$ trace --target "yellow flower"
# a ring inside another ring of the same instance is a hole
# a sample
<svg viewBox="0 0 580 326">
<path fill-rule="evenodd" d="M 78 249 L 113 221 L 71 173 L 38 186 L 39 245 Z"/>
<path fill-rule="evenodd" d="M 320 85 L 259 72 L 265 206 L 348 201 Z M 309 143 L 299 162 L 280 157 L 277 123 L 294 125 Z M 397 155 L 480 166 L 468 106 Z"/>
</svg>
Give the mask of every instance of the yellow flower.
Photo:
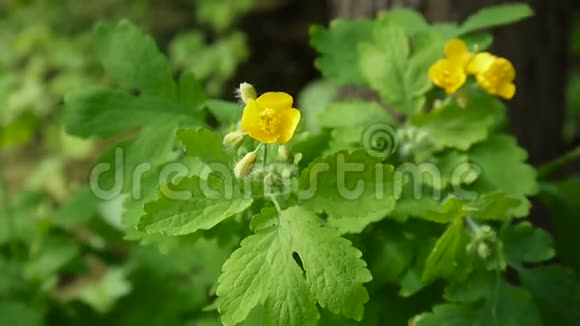
<svg viewBox="0 0 580 326">
<path fill-rule="evenodd" d="M 293 99 L 289 94 L 282 92 L 266 92 L 256 99 L 249 99 L 244 108 L 241 124 L 242 131 L 246 132 L 253 138 L 264 143 L 276 143 L 283 144 L 288 142 L 292 137 L 296 129 L 301 117 L 300 111 L 292 107 Z"/>
<path fill-rule="evenodd" d="M 515 79 L 515 69 L 511 62 L 504 58 L 494 56 L 485 52 L 479 54 L 473 59 L 468 68 L 468 72 L 475 74 L 479 85 L 490 94 L 498 96 L 509 100 L 515 95 L 516 87 L 513 82 Z"/>
<path fill-rule="evenodd" d="M 456 39 L 452 39 L 446 43 L 444 51 L 446 59 L 439 60 L 429 68 L 429 77 L 434 84 L 444 89 L 448 94 L 452 94 L 464 84 L 467 78 L 465 67 L 473 57 L 473 54 L 469 52 L 466 45 L 462 40 Z"/>
<path fill-rule="evenodd" d="M 464 67 L 472 58 L 473 54 L 469 52 L 465 43 L 465 42 L 459 39 L 451 39 L 446 43 L 444 51 L 446 58 L 447 59 L 456 63 Z"/>
<path fill-rule="evenodd" d="M 496 58 L 497 57 L 487 52 L 482 52 L 477 54 L 476 54 L 467 66 L 467 72 L 472 75 L 476 75 L 488 69 Z"/>
<path fill-rule="evenodd" d="M 446 59 L 441 59 L 436 62 L 429 70 L 429 77 L 434 84 L 444 89 L 448 94 L 452 94 L 464 84 L 467 78 L 467 76 L 464 67 L 460 65 L 453 61 Z"/>
</svg>

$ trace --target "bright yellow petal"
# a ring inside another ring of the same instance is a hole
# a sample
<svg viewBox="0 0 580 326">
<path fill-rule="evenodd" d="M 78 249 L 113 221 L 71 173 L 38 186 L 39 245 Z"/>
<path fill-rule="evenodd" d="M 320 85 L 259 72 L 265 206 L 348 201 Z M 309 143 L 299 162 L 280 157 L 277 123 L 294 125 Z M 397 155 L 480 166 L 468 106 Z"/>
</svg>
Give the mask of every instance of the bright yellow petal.
<svg viewBox="0 0 580 326">
<path fill-rule="evenodd" d="M 497 58 L 495 62 L 493 64 L 497 70 L 501 75 L 503 80 L 507 82 L 512 82 L 515 78 L 516 73 L 514 67 L 510 61 L 504 58 Z"/>
<path fill-rule="evenodd" d="M 280 125 L 280 133 L 279 131 L 280 136 L 276 142 L 280 144 L 285 144 L 292 138 L 299 123 L 301 118 L 301 114 L 300 111 L 294 108 L 290 108 L 280 112 L 282 121 Z"/>
<path fill-rule="evenodd" d="M 258 104 L 255 100 L 249 99 L 247 103 L 244 108 L 241 121 L 241 127 L 242 131 L 246 132 L 253 138 L 260 141 L 265 142 L 264 140 L 270 140 L 271 137 L 262 131 L 259 125 L 260 118 L 260 114 L 263 109 Z"/>
<path fill-rule="evenodd" d="M 493 63 L 495 61 L 496 57 L 490 53 L 486 52 L 482 52 L 475 55 L 471 60 L 467 66 L 467 70 L 468 74 L 476 75 L 483 72 L 489 68 Z"/>
<path fill-rule="evenodd" d="M 444 50 L 446 58 L 450 59 L 459 58 L 469 54 L 469 52 L 465 43 L 465 42 L 459 39 L 452 39 L 447 42 Z"/>
<path fill-rule="evenodd" d="M 285 109 L 292 108 L 293 102 L 293 98 L 288 94 L 284 92 L 267 92 L 258 97 L 256 101 L 261 106 L 265 108 L 270 108 L 278 110 L 279 109 Z"/>
<path fill-rule="evenodd" d="M 458 61 L 442 60 L 438 60 L 429 70 L 429 77 L 433 83 L 439 87 L 443 88 L 448 94 L 452 94 L 458 89 L 465 83 L 467 77 L 462 65 Z"/>
<path fill-rule="evenodd" d="M 505 83 L 499 88 L 498 89 L 498 95 L 503 98 L 509 100 L 511 100 L 515 94 L 516 90 L 516 88 L 515 84 L 511 83 Z"/>
</svg>

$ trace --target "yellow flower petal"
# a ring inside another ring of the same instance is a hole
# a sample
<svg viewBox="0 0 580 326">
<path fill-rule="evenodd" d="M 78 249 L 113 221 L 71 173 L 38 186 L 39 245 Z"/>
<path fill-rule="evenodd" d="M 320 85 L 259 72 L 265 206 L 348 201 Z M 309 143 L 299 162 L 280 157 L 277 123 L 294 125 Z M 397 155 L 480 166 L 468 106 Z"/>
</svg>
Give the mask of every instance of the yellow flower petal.
<svg viewBox="0 0 580 326">
<path fill-rule="evenodd" d="M 499 96 L 510 100 L 515 94 L 516 87 L 513 83 L 516 73 L 515 68 L 508 59 L 495 57 L 492 62 L 485 70 L 481 71 L 476 75 L 479 85 L 490 94 Z"/>
<path fill-rule="evenodd" d="M 498 90 L 498 95 L 503 98 L 509 100 L 511 100 L 515 94 L 516 90 L 516 88 L 515 84 L 511 83 L 504 83 Z"/>
<path fill-rule="evenodd" d="M 280 117 L 282 122 L 280 126 L 280 136 L 277 141 L 278 143 L 283 144 L 287 143 L 293 136 L 300 120 L 301 119 L 301 115 L 300 111 L 294 108 L 290 108 L 280 112 L 281 116 Z"/>
<path fill-rule="evenodd" d="M 275 139 L 272 141 L 272 136 L 268 134 L 260 127 L 259 123 L 261 119 L 261 115 L 264 109 L 254 100 L 250 98 L 244 108 L 241 123 L 241 127 L 242 131 L 246 132 L 253 138 L 259 140 L 263 142 L 272 142 L 276 140 Z"/>
<path fill-rule="evenodd" d="M 515 69 L 511 62 L 509 60 L 499 57 L 501 58 L 497 58 L 492 65 L 493 70 L 501 76 L 503 81 L 510 82 L 514 80 L 516 74 Z"/>
<path fill-rule="evenodd" d="M 256 101 L 257 101 L 259 105 L 265 108 L 280 109 L 285 109 L 292 108 L 293 100 L 292 96 L 284 92 L 267 92 L 258 97 Z"/>
<path fill-rule="evenodd" d="M 467 64 L 473 55 L 469 52 L 465 43 L 465 42 L 459 39 L 452 39 L 447 42 L 445 46 L 444 52 L 447 59 L 460 62 L 463 65 Z"/>
<path fill-rule="evenodd" d="M 496 57 L 490 53 L 486 52 L 482 52 L 475 55 L 471 60 L 467 66 L 467 70 L 468 74 L 475 75 L 484 71 L 488 69 L 494 61 Z"/>
<path fill-rule="evenodd" d="M 429 70 L 429 77 L 434 84 L 444 89 L 448 94 L 452 94 L 464 84 L 467 78 L 465 71 L 462 65 L 458 62 L 445 59 L 437 61 Z"/>
</svg>

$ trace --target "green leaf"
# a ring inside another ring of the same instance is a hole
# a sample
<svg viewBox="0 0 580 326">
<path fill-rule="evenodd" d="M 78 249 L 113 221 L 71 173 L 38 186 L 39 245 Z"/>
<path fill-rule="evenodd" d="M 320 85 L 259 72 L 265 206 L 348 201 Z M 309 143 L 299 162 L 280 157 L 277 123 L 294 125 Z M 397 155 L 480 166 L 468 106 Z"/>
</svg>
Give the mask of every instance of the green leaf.
<svg viewBox="0 0 580 326">
<path fill-rule="evenodd" d="M 186 108 L 186 112 L 194 115 L 200 112 L 203 105 L 207 100 L 206 96 L 204 92 L 202 83 L 190 72 L 185 72 L 181 75 L 177 89 L 178 93 L 178 98 L 180 105 Z"/>
<path fill-rule="evenodd" d="M 454 302 L 469 303 L 492 297 L 496 288 L 497 283 L 501 281 L 499 273 L 487 272 L 481 273 L 475 273 L 466 279 L 460 282 L 452 282 L 444 289 L 444 298 L 449 301 Z"/>
<path fill-rule="evenodd" d="M 310 42 L 320 55 L 315 64 L 325 78 L 333 79 L 342 84 L 350 84 L 365 85 L 365 81 L 362 76 L 357 64 L 359 60 L 357 51 L 354 51 L 360 43 L 367 41 L 370 37 L 373 26 L 373 22 L 368 20 L 343 20 L 340 19 L 332 21 L 328 29 L 318 26 L 311 27 L 310 32 Z"/>
<path fill-rule="evenodd" d="M 122 191 L 130 191 L 139 186 L 141 174 L 151 170 L 165 163 L 175 155 L 177 121 L 168 116 L 159 116 L 156 125 L 146 125 L 137 136 L 134 140 L 124 142 L 112 148 L 101 157 L 93 173 L 100 173 L 93 176 L 100 190 L 107 191 L 111 189 L 112 193 L 119 183 Z M 137 190 L 142 191 L 142 187 Z M 102 197 L 98 196 L 102 199 L 108 199 Z"/>
<path fill-rule="evenodd" d="M 126 130 L 137 128 L 153 117 L 153 112 L 149 111 L 142 111 L 137 108 L 135 104 L 135 98 L 128 95 L 122 92 L 105 89 L 90 89 L 70 93 L 66 95 L 64 100 L 65 106 L 63 115 L 64 123 L 69 134 L 86 138 L 91 136 L 106 137 L 114 135 Z"/>
<path fill-rule="evenodd" d="M 395 198 L 399 191 L 394 187 L 393 174 L 393 166 L 383 164 L 374 159 L 362 150 L 359 150 L 351 153 L 344 151 L 320 158 L 313 162 L 302 172 L 300 180 L 300 197 L 302 204 L 315 212 L 325 212 L 333 218 L 363 218 L 368 221 L 378 220 L 393 210 L 395 205 Z"/>
<path fill-rule="evenodd" d="M 576 308 L 580 306 L 580 280 L 572 270 L 561 266 L 554 265 L 552 266 L 543 266 L 530 269 L 524 269 L 520 271 L 520 279 L 523 287 L 527 288 L 531 292 L 535 302 L 538 306 L 545 325 L 576 325 L 580 319 L 580 311 Z"/>
<path fill-rule="evenodd" d="M 49 215 L 49 220 L 56 225 L 67 227 L 77 226 L 88 222 L 97 212 L 98 200 L 87 185 L 75 194 L 53 213 Z"/>
<path fill-rule="evenodd" d="M 243 110 L 240 104 L 221 100 L 211 99 L 207 100 L 205 104 L 210 113 L 214 115 L 219 122 L 225 126 L 234 125 L 238 123 L 241 119 L 242 114 Z"/>
<path fill-rule="evenodd" d="M 442 41 L 437 33 L 425 32 L 418 33 L 413 39 L 411 44 L 404 28 L 397 24 L 386 21 L 378 21 L 373 31 L 373 39 L 369 42 L 364 43 L 359 46 L 359 64 L 361 71 L 371 88 L 377 92 L 385 102 L 393 106 L 402 113 L 415 113 L 422 105 L 424 101 L 423 95 L 432 87 L 428 77 L 428 70 L 430 66 L 440 55 L 443 45 Z"/>
<path fill-rule="evenodd" d="M 80 253 L 80 246 L 70 239 L 59 237 L 51 237 L 42 241 L 42 249 L 30 257 L 24 269 L 27 278 L 45 281 L 54 275 L 61 268 L 68 263 Z"/>
<path fill-rule="evenodd" d="M 66 95 L 63 117 L 67 132 L 73 135 L 85 138 L 90 137 L 108 137 L 150 124 L 157 123 L 161 119 L 173 119 L 177 121 L 190 118 L 182 108 L 167 100 L 153 96 L 143 96 L 134 97 L 119 91 L 98 88 L 72 92 Z"/>
<path fill-rule="evenodd" d="M 138 228 L 148 233 L 160 233 L 168 235 L 183 235 L 193 233 L 199 230 L 209 230 L 229 217 L 243 211 L 251 205 L 253 199 L 243 198 L 237 182 L 231 177 L 222 178 L 214 173 L 211 173 L 206 180 L 196 176 L 183 178 L 174 186 L 170 185 L 160 191 L 158 200 L 145 204 L 145 214 L 139 219 Z"/>
<path fill-rule="evenodd" d="M 358 126 L 368 126 L 374 123 L 384 123 L 393 122 L 393 119 L 387 111 L 387 110 L 377 103 L 353 99 L 340 102 L 335 102 L 328 105 L 327 109 L 320 114 L 318 122 L 323 128 L 338 128 Z"/>
<path fill-rule="evenodd" d="M 461 279 L 469 273 L 471 268 L 470 263 L 470 258 L 466 250 L 466 246 L 469 240 L 468 233 L 464 226 L 463 219 L 457 219 L 449 224 L 447 229 L 436 243 L 425 264 L 425 268 L 422 277 L 424 282 L 429 282 L 439 277 L 449 279 Z"/>
<path fill-rule="evenodd" d="M 375 243 L 371 242 L 367 244 L 374 249 L 369 251 L 372 257 L 367 258 L 371 272 L 373 276 L 373 285 L 380 286 L 388 282 L 396 282 L 410 266 L 414 258 L 414 239 L 397 228 L 398 224 L 390 224 L 388 229 L 384 228 L 384 233 L 380 234 L 378 239 Z"/>
<path fill-rule="evenodd" d="M 428 212 L 421 217 L 432 222 L 441 223 L 448 223 L 454 221 L 459 220 L 463 218 L 465 214 L 464 208 L 465 204 L 463 200 L 455 197 L 448 197 L 443 203 L 441 207 L 437 210 L 432 210 Z"/>
<path fill-rule="evenodd" d="M 524 263 L 539 263 L 550 259 L 555 256 L 555 252 L 550 234 L 539 228 L 534 227 L 528 222 L 523 222 L 508 228 L 501 233 L 501 239 L 504 245 L 504 250 L 508 264 L 515 267 L 519 267 Z"/>
<path fill-rule="evenodd" d="M 466 205 L 466 209 L 470 211 L 470 214 L 480 220 L 493 220 L 504 221 L 509 218 L 514 216 L 514 210 L 521 206 L 522 201 L 518 199 L 510 197 L 500 192 L 494 192 L 485 194 L 474 201 Z"/>
<path fill-rule="evenodd" d="M 422 218 L 428 211 L 439 209 L 440 205 L 439 200 L 437 200 L 432 190 L 422 184 L 417 184 L 414 182 L 407 182 L 403 185 L 400 196 L 397 199 L 394 211 L 388 215 L 400 221 L 405 221 L 410 217 Z"/>
<path fill-rule="evenodd" d="M 321 153 L 328 149 L 330 138 L 330 132 L 324 129 L 321 133 L 312 135 L 308 132 L 301 133 L 294 136 L 290 143 L 288 144 L 289 148 L 295 155 L 300 154 L 301 158 L 297 165 L 301 168 L 305 168 L 313 161 L 319 157 Z"/>
<path fill-rule="evenodd" d="M 43 317 L 41 312 L 32 308 L 29 303 L 25 303 L 10 301 L 0 301 L 0 324 L 3 325 L 26 326 L 38 326 L 43 325 Z"/>
<path fill-rule="evenodd" d="M 461 38 L 466 44 L 470 52 L 479 52 L 483 51 L 487 49 L 492 45 L 493 41 L 493 37 L 491 33 L 485 32 L 475 32 L 477 33 L 472 33 L 462 36 Z"/>
<path fill-rule="evenodd" d="M 80 300 L 84 302 L 100 313 L 105 313 L 112 309 L 114 304 L 121 298 L 126 295 L 131 291 L 131 284 L 127 278 L 128 274 L 127 270 L 120 268 L 110 268 L 103 273 L 103 275 L 86 286 L 82 287 L 80 292 L 78 295 Z"/>
<path fill-rule="evenodd" d="M 293 207 L 281 212 L 276 223 L 268 227 L 262 223 L 257 233 L 243 240 L 239 249 L 235 251 L 224 265 L 223 272 L 218 281 L 218 306 L 224 326 L 234 325 L 245 320 L 250 312 L 258 305 L 264 305 L 264 325 L 316 325 L 319 316 L 315 303 L 335 313 L 358 320 L 363 316 L 363 304 L 369 299 L 363 284 L 372 279 L 364 261 L 360 258 L 362 254 L 348 240 L 341 238 L 335 230 L 322 226 L 316 215 L 297 207 Z M 298 255 L 301 266 L 296 259 L 294 253 Z"/>
<path fill-rule="evenodd" d="M 580 211 L 580 201 L 578 201 L 578 193 L 580 193 L 580 175 L 570 176 L 567 180 L 552 184 L 543 184 L 541 190 L 540 198 L 550 211 L 554 227 L 554 235 L 555 245 L 559 260 L 566 265 L 575 268 L 576 272 L 580 274 L 580 262 L 576 246 L 578 242 L 578 236 L 580 233 L 580 219 L 578 215 Z"/>
<path fill-rule="evenodd" d="M 538 185 L 536 179 L 536 172 L 534 168 L 524 162 L 527 158 L 527 154 L 524 149 L 518 146 L 514 138 L 510 136 L 502 135 L 496 135 L 491 137 L 486 141 L 475 146 L 469 151 L 469 158 L 480 168 L 481 173 L 477 181 L 470 187 L 482 194 L 488 192 L 502 192 L 509 196 L 522 201 L 519 207 L 510 210 L 510 214 L 517 217 L 526 216 L 530 208 L 530 204 L 526 197 L 537 193 L 538 189 Z"/>
<path fill-rule="evenodd" d="M 181 129 L 177 131 L 177 136 L 182 143 L 185 151 L 187 154 L 198 158 L 203 162 L 207 164 L 214 163 L 220 163 L 227 168 L 233 165 L 233 156 L 225 148 L 223 144 L 223 137 L 218 132 L 212 131 L 206 128 L 196 128 L 194 129 Z"/>
<path fill-rule="evenodd" d="M 514 287 L 504 282 L 498 280 L 501 283 L 492 282 L 487 284 L 493 288 L 479 288 L 483 291 L 487 292 L 486 297 L 484 302 L 464 303 L 452 303 L 442 304 L 434 306 L 432 313 L 425 313 L 415 317 L 411 322 L 412 325 L 421 326 L 458 326 L 471 325 L 475 326 L 486 325 L 518 326 L 523 325 L 529 325 L 538 326 L 542 325 L 538 311 L 529 293 L 521 288 Z"/>
<path fill-rule="evenodd" d="M 123 87 L 129 90 L 135 89 L 147 93 L 166 96 L 171 98 L 175 98 L 175 85 L 171 73 L 170 67 L 164 55 L 160 52 L 152 38 L 144 33 L 128 21 L 122 21 L 116 24 L 99 24 L 95 33 L 97 45 L 97 53 L 108 75 L 114 78 Z"/>
<path fill-rule="evenodd" d="M 492 127 L 496 121 L 495 117 L 498 111 L 502 110 L 502 105 L 494 99 L 484 102 L 474 99 L 465 109 L 454 103 L 449 104 L 435 109 L 428 113 L 413 116 L 411 120 L 412 124 L 428 134 L 429 138 L 434 145 L 436 149 L 451 148 L 466 150 L 476 143 L 485 140 L 488 136 Z"/>
<path fill-rule="evenodd" d="M 378 16 L 378 20 L 384 22 L 388 24 L 394 24 L 398 25 L 402 27 L 411 35 L 429 28 L 429 26 L 424 17 L 416 11 L 411 9 L 403 8 L 394 8 L 387 11 L 380 12 Z"/>
<path fill-rule="evenodd" d="M 308 84 L 301 92 L 298 98 L 298 107 L 302 113 L 302 124 L 307 131 L 314 133 L 320 132 L 319 117 L 325 111 L 327 107 L 335 98 L 338 92 L 339 88 L 337 84 L 328 80 L 318 80 Z"/>
<path fill-rule="evenodd" d="M 478 30 L 514 23 L 534 15 L 533 11 L 528 4 L 519 3 L 521 4 L 506 4 L 489 7 L 480 10 L 468 18 L 462 25 L 459 31 L 459 35 L 466 34 Z"/>
<path fill-rule="evenodd" d="M 473 176 L 477 175 L 477 174 L 468 163 L 468 156 L 464 153 L 450 150 L 444 152 L 440 155 L 434 155 L 432 164 L 433 163 L 437 169 L 439 177 L 439 183 L 437 179 L 433 180 L 432 184 L 426 183 L 435 189 L 442 191 L 449 187 L 453 190 L 466 184 L 470 184 L 474 181 L 469 178 L 470 171 L 473 172 Z M 425 170 L 425 173 L 432 171 L 427 164 L 428 169 Z M 420 168 L 423 165 L 419 165 Z"/>
</svg>

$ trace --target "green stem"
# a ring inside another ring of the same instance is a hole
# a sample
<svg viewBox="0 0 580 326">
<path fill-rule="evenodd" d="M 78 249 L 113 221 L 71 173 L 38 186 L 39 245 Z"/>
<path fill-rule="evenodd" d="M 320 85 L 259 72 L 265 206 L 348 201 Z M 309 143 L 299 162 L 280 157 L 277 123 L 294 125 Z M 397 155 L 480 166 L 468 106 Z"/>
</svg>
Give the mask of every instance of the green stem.
<svg viewBox="0 0 580 326">
<path fill-rule="evenodd" d="M 268 152 L 268 145 L 266 144 L 264 144 L 263 155 L 263 163 L 262 161 L 263 166 L 262 166 L 265 171 L 266 168 L 266 164 Z"/>
<path fill-rule="evenodd" d="M 580 145 L 574 149 L 568 152 L 562 156 L 551 161 L 541 166 L 538 170 L 538 179 L 544 179 L 550 176 L 557 171 L 568 164 L 577 159 L 580 158 Z"/>
<path fill-rule="evenodd" d="M 279 215 L 281 215 L 282 210 L 280 205 L 275 195 L 270 195 L 269 197 L 274 205 Z"/>
<path fill-rule="evenodd" d="M 468 228 L 474 236 L 475 235 L 479 235 L 480 232 L 481 234 L 481 229 L 479 225 L 475 222 L 471 216 L 465 216 L 464 219 Z"/>
</svg>

